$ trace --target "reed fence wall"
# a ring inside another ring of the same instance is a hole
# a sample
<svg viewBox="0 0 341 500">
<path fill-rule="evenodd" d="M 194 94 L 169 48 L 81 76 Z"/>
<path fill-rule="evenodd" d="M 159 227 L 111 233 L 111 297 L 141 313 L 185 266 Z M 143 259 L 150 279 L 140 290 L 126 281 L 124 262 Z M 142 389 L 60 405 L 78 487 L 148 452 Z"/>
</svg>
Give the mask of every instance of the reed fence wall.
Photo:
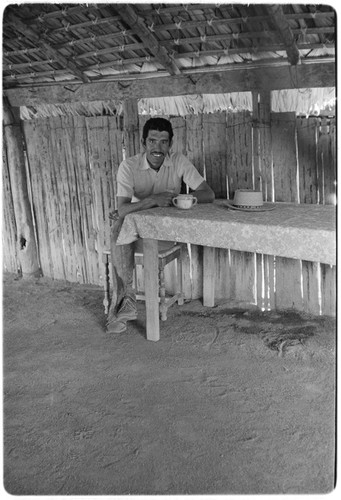
<svg viewBox="0 0 341 500">
<path fill-rule="evenodd" d="M 125 149 L 123 123 L 118 116 L 85 117 L 81 116 L 62 116 L 53 118 L 24 121 L 23 127 L 26 144 L 27 169 L 41 268 L 44 275 L 54 279 L 102 285 L 104 278 L 102 250 L 109 247 L 110 223 L 109 214 L 115 207 L 115 180 L 118 167 L 123 158 Z M 298 117 L 293 113 L 271 113 L 270 123 L 262 123 L 254 119 L 250 111 L 235 113 L 219 113 L 170 117 L 174 130 L 174 150 L 187 154 L 214 190 L 217 198 L 231 198 L 236 188 L 261 188 L 267 201 L 334 204 L 336 195 L 336 175 L 335 118 L 309 117 Z M 336 314 L 335 295 L 336 272 L 334 266 L 237 251 L 218 249 L 216 263 L 216 297 L 252 302 L 264 308 L 291 308 L 319 314 Z M 15 248 L 16 231 L 5 145 L 3 163 L 3 266 L 6 271 L 17 272 L 19 265 Z M 202 298 L 202 248 L 191 244 L 188 249 L 184 268 L 186 298 Z M 169 291 L 173 289 L 175 267 L 168 265 L 167 280 Z M 140 132 L 149 115 L 139 115 Z"/>
</svg>

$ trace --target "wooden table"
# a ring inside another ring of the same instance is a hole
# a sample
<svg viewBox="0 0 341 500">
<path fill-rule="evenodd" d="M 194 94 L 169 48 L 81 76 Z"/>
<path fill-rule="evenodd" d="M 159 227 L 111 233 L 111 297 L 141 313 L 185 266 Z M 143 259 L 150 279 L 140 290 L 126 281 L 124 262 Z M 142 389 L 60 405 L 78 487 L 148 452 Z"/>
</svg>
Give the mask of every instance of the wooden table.
<svg viewBox="0 0 341 500">
<path fill-rule="evenodd" d="M 301 204 L 276 203 L 273 210 L 261 212 L 245 212 L 228 209 L 223 200 L 217 200 L 212 204 L 200 204 L 189 210 L 182 210 L 174 207 L 150 209 L 130 214 L 125 217 L 117 243 L 122 244 L 130 243 L 139 238 L 143 238 L 144 256 L 147 332 L 147 340 L 159 341 L 160 336 L 158 302 L 158 249 L 157 240 L 174 241 L 204 246 L 203 267 L 203 305 L 214 306 L 215 248 L 229 248 L 235 250 L 260 253 L 335 265 L 336 261 L 336 206 Z"/>
</svg>

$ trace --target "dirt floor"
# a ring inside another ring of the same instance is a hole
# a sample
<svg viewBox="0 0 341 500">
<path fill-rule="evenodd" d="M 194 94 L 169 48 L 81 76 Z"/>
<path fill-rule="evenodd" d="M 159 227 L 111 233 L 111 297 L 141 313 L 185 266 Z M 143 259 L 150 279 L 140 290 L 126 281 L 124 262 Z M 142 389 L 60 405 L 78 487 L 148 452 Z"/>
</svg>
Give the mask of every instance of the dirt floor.
<svg viewBox="0 0 341 500">
<path fill-rule="evenodd" d="M 335 451 L 335 319 L 305 316 L 294 312 L 261 312 L 250 306 L 222 303 L 213 309 L 204 308 L 199 300 L 171 307 L 168 321 L 161 324 L 161 340 L 155 343 L 145 340 L 144 304 L 139 302 L 140 319 L 130 323 L 126 334 L 108 335 L 104 330 L 103 294 L 100 288 L 41 279 L 29 281 L 5 274 L 3 289 L 3 351 L 4 485 L 7 492 L 16 495 L 82 495 L 267 494 L 325 493 L 333 490 Z"/>
</svg>

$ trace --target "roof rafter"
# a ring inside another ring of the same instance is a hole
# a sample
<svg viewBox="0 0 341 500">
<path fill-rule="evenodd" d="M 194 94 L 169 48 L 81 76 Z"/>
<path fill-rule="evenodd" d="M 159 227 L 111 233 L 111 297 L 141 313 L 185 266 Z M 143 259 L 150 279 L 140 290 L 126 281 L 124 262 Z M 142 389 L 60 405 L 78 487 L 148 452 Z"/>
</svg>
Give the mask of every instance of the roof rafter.
<svg viewBox="0 0 341 500">
<path fill-rule="evenodd" d="M 272 21 L 278 30 L 281 38 L 285 46 L 285 49 L 287 53 L 288 59 L 291 65 L 297 65 L 300 60 L 300 54 L 297 46 L 295 40 L 293 33 L 287 19 L 286 18 L 281 5 L 277 4 L 264 5 L 264 7 L 269 13 L 271 17 Z"/>
<path fill-rule="evenodd" d="M 40 50 L 47 56 L 57 61 L 63 68 L 68 68 L 73 75 L 80 79 L 84 82 L 90 82 L 90 79 L 71 61 L 65 58 L 59 51 L 54 48 L 41 37 L 38 35 L 19 18 L 12 13 L 8 13 L 6 17 L 6 23 L 11 24 L 14 29 L 38 45 Z"/>
<path fill-rule="evenodd" d="M 332 7 L 316 5 L 302 5 L 250 4 L 179 4 L 168 6 L 164 4 L 134 4 L 117 2 L 113 4 L 79 4 L 75 7 L 68 4 L 33 4 L 8 6 L 4 14 L 3 27 L 3 83 L 6 88 L 16 88 L 24 86 L 71 84 L 78 85 L 85 82 L 130 81 L 134 79 L 158 78 L 169 77 L 169 87 L 179 78 L 185 79 L 191 89 L 195 87 L 199 74 L 233 70 L 243 68 L 244 64 L 250 69 L 259 61 L 275 68 L 279 64 L 291 67 L 293 71 L 306 64 L 313 65 L 315 57 L 324 62 L 335 62 L 336 28 L 336 15 Z"/>
<path fill-rule="evenodd" d="M 151 51 L 157 59 L 167 70 L 172 75 L 178 75 L 181 73 L 174 61 L 170 56 L 166 48 L 160 45 L 157 39 L 148 28 L 144 22 L 144 19 L 137 15 L 137 14 L 132 6 L 128 4 L 115 4 L 115 9 L 122 17 L 122 19 L 143 42 Z"/>
<path fill-rule="evenodd" d="M 235 67 L 220 71 L 200 73 L 195 73 L 195 84 L 189 81 L 186 69 L 183 75 L 173 77 L 171 86 L 167 73 L 161 76 L 149 75 L 144 76 L 144 79 L 135 77 L 124 81 L 118 75 L 115 81 L 108 80 L 88 84 L 57 82 L 49 84 L 26 85 L 4 90 L 4 95 L 9 98 L 10 105 L 14 107 L 46 104 L 78 102 L 87 102 L 105 100 L 123 100 L 133 98 L 173 96 L 192 94 L 202 94 L 276 90 L 295 88 L 318 87 L 331 87 L 335 85 L 335 62 L 321 62 L 317 59 L 314 64 L 300 64 L 293 68 L 288 63 L 279 65 L 255 65 L 251 69 L 249 64 L 244 64 L 241 68 Z"/>
</svg>

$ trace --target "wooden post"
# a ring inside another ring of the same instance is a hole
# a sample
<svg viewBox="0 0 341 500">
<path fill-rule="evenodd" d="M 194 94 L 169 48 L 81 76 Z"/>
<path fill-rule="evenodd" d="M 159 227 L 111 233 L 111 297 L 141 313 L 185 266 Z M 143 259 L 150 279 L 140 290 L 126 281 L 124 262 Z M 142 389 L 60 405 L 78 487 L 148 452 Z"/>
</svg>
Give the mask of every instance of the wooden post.
<svg viewBox="0 0 341 500">
<path fill-rule="evenodd" d="M 261 189 L 262 180 L 261 175 L 260 150 L 259 118 L 258 92 L 254 91 L 252 93 L 252 120 L 253 124 L 252 128 L 253 138 L 253 149 L 252 153 L 253 157 L 253 168 L 254 182 L 254 186 L 257 190 Z"/>
<path fill-rule="evenodd" d="M 19 108 L 11 108 L 5 99 L 3 105 L 4 137 L 10 178 L 10 182 L 17 230 L 17 240 L 18 254 L 23 278 L 36 277 L 41 274 L 39 263 L 32 216 L 31 206 L 28 195 L 27 180 L 25 166 L 25 155 L 23 147 L 24 141 L 21 130 L 20 121 Z M 40 208 L 44 211 L 44 206 Z"/>
<path fill-rule="evenodd" d="M 264 199 L 264 201 L 273 201 L 273 181 L 272 166 L 271 143 L 271 129 L 270 125 L 271 119 L 271 91 L 265 91 L 263 92 L 253 92 L 253 108 L 254 130 L 254 167 L 255 189 L 262 190 Z"/>
<path fill-rule="evenodd" d="M 215 303 L 215 256 L 216 252 L 215 248 L 207 247 L 205 245 L 203 253 L 203 305 L 207 307 L 214 307 Z"/>
<path fill-rule="evenodd" d="M 126 155 L 127 158 L 134 155 L 138 154 L 140 151 L 139 128 L 138 107 L 138 103 L 137 99 L 128 99 L 124 101 L 123 106 L 124 118 L 123 116 L 124 128 L 124 140 Z"/>
<path fill-rule="evenodd" d="M 147 340 L 155 341 L 159 341 L 160 337 L 159 309 L 158 302 L 158 245 L 157 240 L 149 239 L 143 239 L 144 269 L 145 292 L 146 308 L 146 332 Z"/>
</svg>

